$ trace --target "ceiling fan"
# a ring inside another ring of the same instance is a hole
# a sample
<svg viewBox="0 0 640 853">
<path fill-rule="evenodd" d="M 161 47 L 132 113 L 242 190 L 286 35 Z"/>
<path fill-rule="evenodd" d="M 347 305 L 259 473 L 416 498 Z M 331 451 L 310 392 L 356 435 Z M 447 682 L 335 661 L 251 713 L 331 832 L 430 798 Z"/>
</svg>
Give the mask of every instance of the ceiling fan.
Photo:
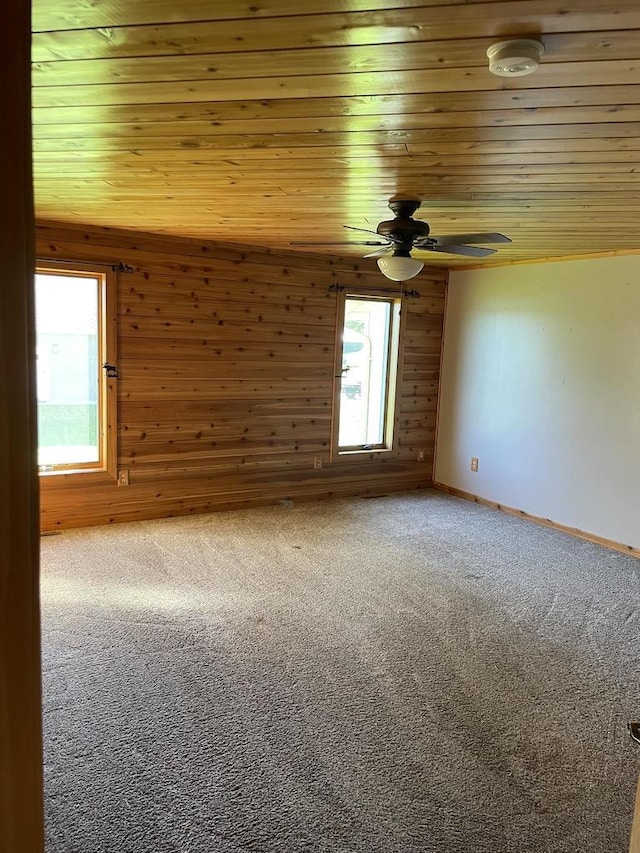
<svg viewBox="0 0 640 853">
<path fill-rule="evenodd" d="M 411 256 L 411 251 L 416 250 L 452 254 L 471 257 L 485 257 L 496 252 L 496 249 L 483 247 L 475 244 L 486 243 L 511 243 L 511 239 L 502 234 L 493 232 L 431 236 L 429 226 L 425 221 L 413 219 L 413 214 L 421 205 L 421 201 L 414 199 L 394 199 L 389 200 L 389 207 L 394 213 L 394 219 L 380 222 L 375 231 L 346 225 L 342 226 L 352 231 L 376 235 L 377 240 L 345 241 L 333 243 L 320 243 L 298 242 L 289 244 L 301 246 L 322 245 L 351 245 L 376 246 L 376 250 L 364 256 L 366 258 L 378 257 L 378 266 L 385 276 L 396 281 L 405 281 L 415 276 L 422 270 L 425 263 Z"/>
</svg>

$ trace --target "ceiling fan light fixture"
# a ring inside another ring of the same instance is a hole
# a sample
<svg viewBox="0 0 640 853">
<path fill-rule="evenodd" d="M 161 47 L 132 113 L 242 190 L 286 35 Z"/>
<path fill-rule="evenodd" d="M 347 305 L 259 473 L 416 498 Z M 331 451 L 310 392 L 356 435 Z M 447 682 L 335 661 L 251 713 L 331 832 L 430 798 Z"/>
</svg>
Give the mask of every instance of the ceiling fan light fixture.
<svg viewBox="0 0 640 853">
<path fill-rule="evenodd" d="M 536 39 L 515 39 L 492 44 L 487 51 L 487 56 L 489 60 L 489 71 L 495 75 L 503 77 L 516 77 L 528 75 L 536 71 L 540 64 L 541 58 L 544 53 L 544 44 Z"/>
<path fill-rule="evenodd" d="M 394 254 L 382 257 L 377 260 L 378 266 L 383 275 L 392 280 L 400 282 L 409 280 L 417 275 L 425 267 L 423 262 L 408 256 Z"/>
</svg>

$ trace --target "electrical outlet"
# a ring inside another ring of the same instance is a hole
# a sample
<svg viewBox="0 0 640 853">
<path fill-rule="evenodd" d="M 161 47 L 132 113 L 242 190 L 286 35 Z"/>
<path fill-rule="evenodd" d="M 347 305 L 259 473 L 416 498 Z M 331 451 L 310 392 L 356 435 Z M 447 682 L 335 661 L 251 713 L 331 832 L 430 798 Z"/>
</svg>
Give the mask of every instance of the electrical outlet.
<svg viewBox="0 0 640 853">
<path fill-rule="evenodd" d="M 417 461 L 421 462 L 425 461 L 425 451 L 423 448 L 419 448 L 417 452 Z"/>
<path fill-rule="evenodd" d="M 322 469 L 322 457 L 320 456 L 314 456 L 313 461 L 313 466 L 314 470 L 318 470 Z"/>
<path fill-rule="evenodd" d="M 473 472 L 478 472 L 479 461 L 477 457 L 471 457 L 470 470 Z"/>
<path fill-rule="evenodd" d="M 129 469 L 122 469 L 118 471 L 118 477 L 117 481 L 119 486 L 129 486 Z"/>
</svg>

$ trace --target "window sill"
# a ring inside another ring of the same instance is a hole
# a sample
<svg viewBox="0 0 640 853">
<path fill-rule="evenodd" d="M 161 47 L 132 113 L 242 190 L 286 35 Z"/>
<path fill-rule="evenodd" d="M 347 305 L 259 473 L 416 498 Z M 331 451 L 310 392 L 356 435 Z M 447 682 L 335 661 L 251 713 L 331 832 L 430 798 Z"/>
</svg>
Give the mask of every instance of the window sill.
<svg viewBox="0 0 640 853">
<path fill-rule="evenodd" d="M 356 450 L 352 450 L 336 451 L 332 460 L 334 462 L 338 462 L 347 461 L 351 462 L 362 461 L 373 461 L 380 458 L 397 457 L 399 454 L 397 450 L 390 448 L 374 448 L 376 449 Z"/>
</svg>

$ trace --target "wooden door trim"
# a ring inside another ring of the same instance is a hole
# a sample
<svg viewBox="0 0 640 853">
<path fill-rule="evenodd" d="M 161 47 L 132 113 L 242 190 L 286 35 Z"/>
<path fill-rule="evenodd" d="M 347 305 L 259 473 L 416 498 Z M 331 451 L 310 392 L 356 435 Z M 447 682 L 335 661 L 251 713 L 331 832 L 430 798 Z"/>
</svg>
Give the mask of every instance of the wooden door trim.
<svg viewBox="0 0 640 853">
<path fill-rule="evenodd" d="M 5 31 L 12 50 L 3 51 L 0 63 L 7 85 L 4 92 L 5 133 L 0 134 L 0 167 L 4 195 L 0 221 L 0 351 L 3 364 L 0 385 L 0 643 L 0 849 L 9 853 L 40 853 L 43 849 L 43 825 L 39 594 L 38 482 L 36 465 L 35 358 L 33 306 L 34 232 L 31 155 L 30 98 L 30 2 L 10 0 L 3 6 Z"/>
</svg>

